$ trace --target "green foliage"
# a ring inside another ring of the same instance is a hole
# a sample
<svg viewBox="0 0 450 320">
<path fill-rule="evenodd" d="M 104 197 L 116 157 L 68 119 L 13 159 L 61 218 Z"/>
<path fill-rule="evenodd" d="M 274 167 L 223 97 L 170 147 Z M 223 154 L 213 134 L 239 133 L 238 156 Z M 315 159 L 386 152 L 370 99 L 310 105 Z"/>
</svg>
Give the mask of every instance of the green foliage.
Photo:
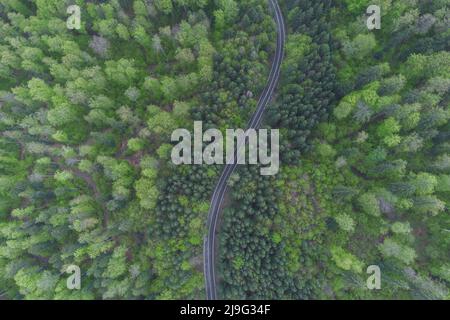
<svg viewBox="0 0 450 320">
<path fill-rule="evenodd" d="M 65 25 L 67 3 L 63 1 L 38 1 L 33 5 L 24 0 L 8 1 L 0 3 L 0 146 L 0 271 L 1 294 L 11 298 L 46 299 L 145 299 L 171 298 L 200 299 L 204 294 L 202 269 L 198 261 L 206 231 L 204 222 L 209 208 L 209 197 L 217 172 L 215 168 L 174 168 L 170 161 L 170 135 L 174 129 L 187 126 L 197 117 L 194 106 L 206 106 L 201 111 L 208 115 L 219 114 L 221 120 L 243 122 L 257 103 L 249 92 L 257 93 L 263 85 L 256 80 L 267 73 L 274 31 L 267 5 L 256 1 L 241 3 L 231 0 L 214 2 L 200 1 L 112 1 L 105 3 L 76 1 L 82 9 L 82 30 L 68 30 Z M 65 285 L 64 266 L 78 264 L 82 273 L 82 290 L 75 292 L 68 290 Z M 228 114 L 218 110 L 219 98 L 227 97 Z M 236 102 L 250 106 L 243 112 Z M 214 15 L 223 21 L 215 23 L 211 19 Z M 221 125 L 218 117 L 213 119 L 217 126 Z M 175 201 L 179 196 L 190 201 Z"/>
<path fill-rule="evenodd" d="M 174 166 L 170 160 L 170 135 L 175 128 L 190 128 L 193 120 L 202 120 L 205 128 L 244 128 L 253 113 L 268 73 L 277 37 L 268 2 L 226 0 L 74 1 L 82 7 L 82 29 L 69 31 L 65 26 L 67 1 L 4 0 L 0 6 L 0 295 L 14 299 L 202 299 L 204 295 L 202 252 L 211 193 L 222 168 L 213 166 Z M 450 193 L 449 119 L 450 57 L 448 45 L 448 16 L 444 1 L 345 0 L 340 2 L 327 1 L 288 0 L 281 3 L 288 31 L 285 56 L 277 89 L 261 125 L 281 129 L 281 172 L 275 177 L 260 177 L 257 166 L 240 166 L 230 179 L 220 231 L 217 271 L 220 278 L 219 297 L 229 299 L 449 299 L 450 253 L 448 206 Z M 365 291 L 366 267 L 375 264 L 381 267 L 384 291 Z M 382 6 L 382 29 L 368 32 L 363 15 L 370 3 Z M 82 268 L 82 290 L 67 290 L 65 268 L 74 263 Z"/>
<path fill-rule="evenodd" d="M 347 232 L 352 233 L 355 229 L 355 223 L 351 216 L 347 214 L 343 213 L 345 214 L 340 214 L 335 217 L 335 219 L 341 229 Z"/>
<path fill-rule="evenodd" d="M 349 270 L 353 271 L 357 273 L 362 273 L 363 269 L 363 263 L 356 257 L 350 253 L 346 252 L 343 248 L 337 247 L 332 247 L 330 250 L 332 257 L 333 260 L 339 268 L 349 271 Z"/>
<path fill-rule="evenodd" d="M 380 246 L 379 244 L 379 249 L 383 255 L 383 256 L 388 257 L 392 257 L 397 259 L 401 261 L 407 265 L 409 265 L 413 262 L 417 255 L 413 249 L 407 246 L 398 243 L 391 239 L 386 239 Z"/>
<path fill-rule="evenodd" d="M 373 216 L 380 216 L 381 214 L 379 206 L 379 202 L 375 195 L 371 193 L 366 193 L 361 195 L 358 199 L 358 203 L 362 210 L 366 213 Z"/>
</svg>

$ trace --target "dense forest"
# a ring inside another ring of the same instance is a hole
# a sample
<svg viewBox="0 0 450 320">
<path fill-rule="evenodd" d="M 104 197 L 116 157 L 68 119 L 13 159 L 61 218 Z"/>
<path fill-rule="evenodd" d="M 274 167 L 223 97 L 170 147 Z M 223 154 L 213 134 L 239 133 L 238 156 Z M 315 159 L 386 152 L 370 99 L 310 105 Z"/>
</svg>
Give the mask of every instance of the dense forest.
<svg viewBox="0 0 450 320">
<path fill-rule="evenodd" d="M 447 1 L 338 1 L 299 1 L 285 1 L 285 11 L 290 29 L 281 88 L 272 108 L 266 118 L 267 125 L 280 128 L 284 134 L 283 169 L 276 179 L 256 178 L 252 168 L 243 168 L 233 188 L 233 205 L 224 215 L 222 242 L 222 272 L 223 294 L 225 298 L 314 299 L 448 299 L 450 282 L 450 218 L 449 214 L 450 184 L 449 140 L 450 38 L 449 23 L 450 13 Z M 382 30 L 369 31 L 366 26 L 365 10 L 372 3 L 380 4 L 382 12 Z M 368 266 L 378 266 L 382 274 L 382 290 L 369 290 L 366 284 Z"/>
<path fill-rule="evenodd" d="M 10 298 L 53 298 L 57 299 L 126 298 L 155 299 L 202 298 L 204 294 L 202 255 L 204 222 L 209 205 L 209 197 L 218 169 L 213 167 L 175 167 L 170 160 L 170 134 L 176 127 L 192 127 L 191 119 L 204 120 L 218 126 L 229 120 L 239 127 L 256 104 L 256 96 L 268 71 L 270 53 L 273 49 L 274 25 L 265 2 L 252 0 L 242 4 L 232 1 L 82 1 L 12 1 L 2 1 L 0 8 L 0 100 L 1 152 L 0 205 L 0 293 Z M 65 269 L 72 264 L 80 266 L 82 278 L 82 290 L 67 290 Z M 68 30 L 66 8 L 74 2 L 82 8 L 81 30 Z"/>
<path fill-rule="evenodd" d="M 222 168 L 218 166 L 175 166 L 171 160 L 171 133 L 178 128 L 192 129 L 194 121 L 203 121 L 206 128 L 245 128 L 266 82 L 275 48 L 276 30 L 268 2 L 261 0 L 1 0 L 0 15 L 0 297 L 11 299 L 205 299 L 202 250 L 211 195 Z M 260 176 L 258 166 L 240 166 L 231 177 L 220 224 L 217 267 L 220 299 L 450 299 L 450 8 L 448 0 L 281 0 L 281 5 L 288 31 L 280 82 L 263 121 L 263 127 L 281 129 L 281 171 L 275 176 Z M 368 30 L 366 9 L 371 3 L 381 6 L 381 30 Z M 367 289 L 368 266 L 379 266 L 382 276 L 382 290 Z M 70 290 L 66 284 L 70 264 L 81 267 L 81 290 Z M 75 4 L 81 8 L 81 29 L 67 28 L 68 6 Z"/>
</svg>

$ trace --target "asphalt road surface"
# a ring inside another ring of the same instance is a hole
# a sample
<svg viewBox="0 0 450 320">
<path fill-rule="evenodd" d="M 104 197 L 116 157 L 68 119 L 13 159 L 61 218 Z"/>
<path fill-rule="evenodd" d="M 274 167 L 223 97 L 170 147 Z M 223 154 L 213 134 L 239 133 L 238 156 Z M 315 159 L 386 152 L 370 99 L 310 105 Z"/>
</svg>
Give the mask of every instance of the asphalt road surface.
<svg viewBox="0 0 450 320">
<path fill-rule="evenodd" d="M 204 271 L 207 300 L 217 300 L 217 295 L 215 268 L 215 251 L 216 229 L 221 207 L 227 188 L 227 182 L 238 164 L 228 164 L 225 167 L 217 184 L 212 197 L 207 223 L 208 233 L 204 240 Z M 282 62 L 284 54 L 285 36 L 285 27 L 282 13 L 277 0 L 269 0 L 269 1 L 277 27 L 277 43 L 276 50 L 267 84 L 260 97 L 255 111 L 248 125 L 247 129 L 257 129 L 260 125 L 263 114 L 272 97 L 275 87 L 277 86 Z"/>
</svg>

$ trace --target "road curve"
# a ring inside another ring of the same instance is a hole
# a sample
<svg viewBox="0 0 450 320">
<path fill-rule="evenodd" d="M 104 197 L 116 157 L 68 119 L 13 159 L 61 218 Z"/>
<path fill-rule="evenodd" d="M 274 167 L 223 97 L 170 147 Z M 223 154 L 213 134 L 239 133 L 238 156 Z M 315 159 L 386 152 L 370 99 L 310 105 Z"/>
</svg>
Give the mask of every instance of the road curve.
<svg viewBox="0 0 450 320">
<path fill-rule="evenodd" d="M 227 187 L 227 182 L 238 164 L 226 164 L 214 191 L 212 198 L 208 215 L 207 223 L 208 233 L 204 240 L 204 248 L 203 252 L 204 258 L 204 270 L 206 294 L 207 300 L 217 300 L 217 294 L 215 268 L 215 247 L 217 222 L 219 217 L 220 210 Z M 284 56 L 285 32 L 285 27 L 282 13 L 277 0 L 269 0 L 269 1 L 277 27 L 277 43 L 276 50 L 267 84 L 260 97 L 256 109 L 249 122 L 247 129 L 257 129 L 260 125 L 265 108 L 270 101 L 273 93 L 278 83 L 282 61 Z"/>
</svg>

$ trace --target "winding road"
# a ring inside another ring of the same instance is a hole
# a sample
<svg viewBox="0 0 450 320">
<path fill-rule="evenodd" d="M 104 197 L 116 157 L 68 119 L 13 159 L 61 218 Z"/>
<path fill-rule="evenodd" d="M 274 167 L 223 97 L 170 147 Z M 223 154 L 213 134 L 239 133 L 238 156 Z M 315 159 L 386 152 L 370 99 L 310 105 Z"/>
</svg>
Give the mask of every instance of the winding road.
<svg viewBox="0 0 450 320">
<path fill-rule="evenodd" d="M 224 169 L 214 191 L 212 198 L 209 212 L 207 222 L 208 233 L 204 240 L 204 270 L 206 293 L 207 300 L 217 300 L 217 294 L 215 268 L 215 253 L 216 231 L 220 211 L 227 188 L 227 182 L 238 164 L 227 164 Z M 248 124 L 247 129 L 256 129 L 260 126 L 263 114 L 272 97 L 274 90 L 278 83 L 282 61 L 284 56 L 285 34 L 285 27 L 282 13 L 277 0 L 269 0 L 277 27 L 277 43 L 276 50 L 267 84 L 259 99 L 256 110 Z"/>
</svg>

